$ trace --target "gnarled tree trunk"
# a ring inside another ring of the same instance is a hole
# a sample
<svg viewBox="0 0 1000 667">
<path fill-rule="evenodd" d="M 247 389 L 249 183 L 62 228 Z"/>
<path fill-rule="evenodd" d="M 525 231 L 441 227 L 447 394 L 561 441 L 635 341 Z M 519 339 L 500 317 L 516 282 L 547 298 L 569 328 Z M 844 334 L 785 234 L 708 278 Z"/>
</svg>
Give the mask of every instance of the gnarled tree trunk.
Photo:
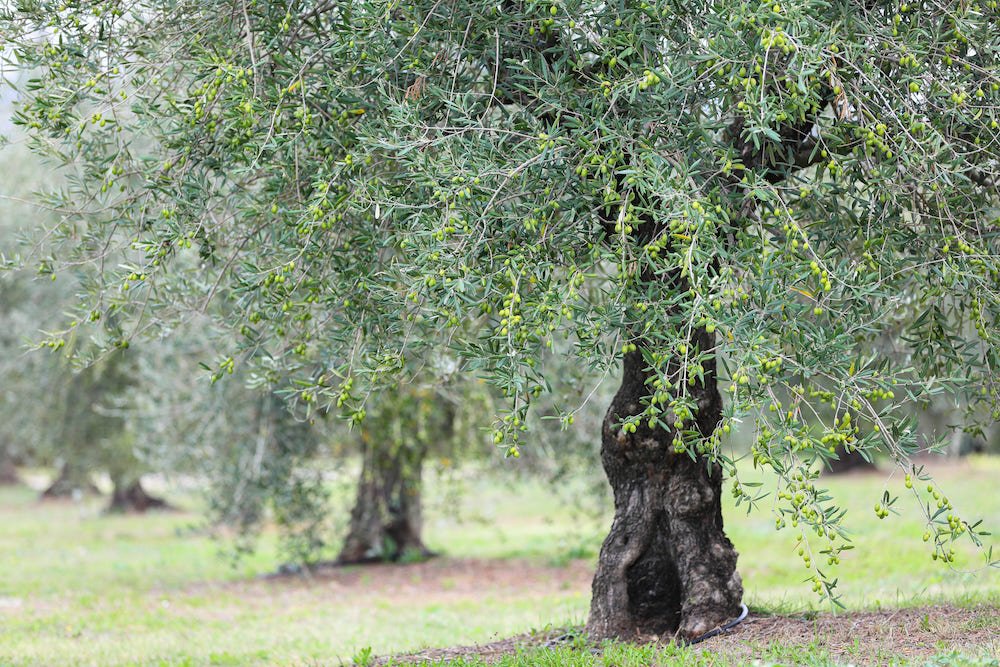
<svg viewBox="0 0 1000 667">
<path fill-rule="evenodd" d="M 165 509 L 170 509 L 169 504 L 163 499 L 150 495 L 141 484 L 141 478 L 128 481 L 116 478 L 113 482 L 113 489 L 111 499 L 107 509 L 107 513 L 144 513 L 150 510 Z"/>
<path fill-rule="evenodd" d="M 355 504 L 352 510 L 348 533 L 338 559 L 341 564 L 367 563 L 382 561 L 397 561 L 404 557 L 428 558 L 434 555 L 422 542 L 421 493 L 421 477 L 426 448 L 421 446 L 412 447 L 366 443 L 363 454 L 363 464 Z"/>
<path fill-rule="evenodd" d="M 593 582 L 591 606 L 587 629 L 591 639 L 630 638 L 640 634 L 671 635 L 693 638 L 737 617 L 741 609 L 742 585 L 736 569 L 737 553 L 723 531 L 721 508 L 722 471 L 718 465 L 673 452 L 673 432 L 661 427 L 649 429 L 644 422 L 634 433 L 626 433 L 620 426 L 621 419 L 643 412 L 641 400 L 649 391 L 645 382 L 649 375 L 640 351 L 625 354 L 623 381 L 604 419 L 602 438 L 602 462 L 614 494 L 615 514 L 611 529 L 604 543 Z M 712 433 L 721 416 L 721 401 L 716 382 L 714 363 L 706 363 L 705 384 L 688 388 L 698 401 L 697 428 L 706 436 Z M 712 349 L 712 336 L 700 330 L 693 341 L 702 349 Z"/>
</svg>

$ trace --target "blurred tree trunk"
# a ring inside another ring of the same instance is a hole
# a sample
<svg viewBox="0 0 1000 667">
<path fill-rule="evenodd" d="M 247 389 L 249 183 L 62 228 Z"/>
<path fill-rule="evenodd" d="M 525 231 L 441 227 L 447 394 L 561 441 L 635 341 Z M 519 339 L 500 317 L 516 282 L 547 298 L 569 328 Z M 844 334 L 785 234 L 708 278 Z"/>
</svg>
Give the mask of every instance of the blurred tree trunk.
<svg viewBox="0 0 1000 667">
<path fill-rule="evenodd" d="M 14 460 L 9 455 L 5 449 L 0 449 L 0 485 L 9 485 L 18 484 L 20 480 Z"/>
<path fill-rule="evenodd" d="M 129 480 L 124 478 L 113 479 L 113 490 L 107 513 L 144 513 L 149 510 L 160 509 L 170 509 L 169 503 L 162 499 L 151 495 L 142 487 L 141 478 Z"/>
<path fill-rule="evenodd" d="M 422 467 L 427 448 L 423 446 L 409 446 L 370 442 L 367 433 L 363 431 L 363 464 L 347 536 L 337 561 L 341 564 L 350 564 L 400 560 L 405 557 L 427 558 L 435 555 L 422 543 L 421 488 Z"/>
<path fill-rule="evenodd" d="M 98 495 L 99 491 L 90 478 L 89 472 L 83 467 L 64 460 L 59 467 L 57 476 L 41 494 L 41 499 L 68 498 L 80 493 Z"/>
<path fill-rule="evenodd" d="M 840 474 L 852 471 L 872 471 L 876 469 L 875 464 L 867 460 L 857 451 L 848 452 L 841 447 L 838 447 L 837 452 L 838 459 L 831 459 L 827 461 L 827 470 L 828 474 Z"/>
</svg>

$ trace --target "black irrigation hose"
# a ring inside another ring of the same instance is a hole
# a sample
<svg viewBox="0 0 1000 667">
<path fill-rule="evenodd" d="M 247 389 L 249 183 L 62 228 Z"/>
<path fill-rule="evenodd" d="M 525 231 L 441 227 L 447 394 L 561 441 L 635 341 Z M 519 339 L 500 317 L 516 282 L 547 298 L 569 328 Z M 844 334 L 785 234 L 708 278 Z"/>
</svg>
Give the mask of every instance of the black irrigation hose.
<svg viewBox="0 0 1000 667">
<path fill-rule="evenodd" d="M 721 634 L 733 628 L 745 619 L 748 615 L 749 610 L 746 604 L 741 602 L 742 611 L 740 615 L 734 620 L 728 623 L 703 634 L 687 642 L 688 645 L 696 644 Z"/>
</svg>

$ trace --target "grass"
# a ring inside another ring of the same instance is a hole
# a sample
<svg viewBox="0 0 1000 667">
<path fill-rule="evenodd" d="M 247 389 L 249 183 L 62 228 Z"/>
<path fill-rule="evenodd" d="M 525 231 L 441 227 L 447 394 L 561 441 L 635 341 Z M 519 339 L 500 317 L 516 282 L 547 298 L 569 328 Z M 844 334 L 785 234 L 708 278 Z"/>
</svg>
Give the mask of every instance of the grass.
<svg viewBox="0 0 1000 667">
<path fill-rule="evenodd" d="M 617 644 L 607 644 L 598 652 L 571 647 L 541 648 L 523 650 L 490 663 L 479 657 L 461 657 L 446 661 L 413 663 L 392 661 L 393 666 L 400 667 L 419 664 L 423 667 L 448 664 L 452 667 L 571 667 L 642 667 L 676 665 L 691 667 L 709 667 L 732 664 L 713 655 L 696 649 L 672 645 L 664 646 Z M 841 658 L 830 654 L 820 646 L 813 645 L 804 647 L 771 646 L 757 654 L 753 665 L 794 665 L 804 667 L 824 667 L 846 664 Z M 921 663 L 930 667 L 997 667 L 997 659 L 984 655 L 972 655 L 949 651 L 940 653 Z M 885 657 L 877 662 L 881 665 L 911 664 L 908 660 Z"/>
<path fill-rule="evenodd" d="M 219 555 L 219 545 L 191 528 L 198 515 L 101 516 L 99 502 L 38 504 L 29 488 L 0 489 L 0 665 L 245 665 L 245 664 L 341 664 L 369 648 L 378 656 L 426 647 L 481 643 L 536 628 L 583 623 L 589 598 L 587 579 L 608 519 L 584 518 L 539 483 L 500 481 L 493 475 L 468 475 L 463 481 L 462 513 L 482 520 L 456 523 L 445 501 L 430 502 L 427 521 L 427 543 L 455 560 L 410 569 L 358 569 L 327 578 L 266 580 L 258 576 L 273 570 L 279 562 L 274 536 L 265 536 L 259 551 L 234 567 Z M 856 475 L 829 481 L 849 511 L 857 548 L 846 556 L 837 573 L 843 582 L 844 601 L 852 609 L 911 606 L 943 601 L 964 605 L 1000 605 L 1000 572 L 981 568 L 981 556 L 972 549 L 962 549 L 957 569 L 932 562 L 914 506 L 902 505 L 904 516 L 878 521 L 870 507 L 881 496 L 887 474 Z M 794 536 L 773 532 L 773 519 L 767 510 L 744 516 L 732 507 L 727 508 L 727 528 L 739 552 L 748 601 L 756 608 L 798 613 L 821 607 L 801 582 L 805 573 L 793 551 Z M 958 510 L 983 517 L 987 526 L 1000 526 L 1000 496 L 995 491 L 1000 462 L 982 459 L 941 467 L 935 475 Z M 670 651 L 682 648 L 616 647 L 626 653 L 602 664 L 670 664 Z M 814 661 L 779 654 L 788 647 L 761 647 L 762 661 L 826 664 L 822 647 L 807 650 Z M 528 652 L 503 664 L 594 664 L 591 653 L 578 651 L 563 662 L 539 662 L 542 656 Z M 902 495 L 902 481 L 897 478 L 888 481 L 889 489 Z M 564 649 L 546 652 L 546 660 L 560 660 Z M 711 660 L 699 653 L 690 660 Z"/>
<path fill-rule="evenodd" d="M 984 552 L 963 540 L 954 569 L 931 560 L 931 548 L 921 540 L 925 527 L 914 499 L 906 494 L 901 474 L 891 475 L 884 471 L 827 478 L 822 481 L 847 511 L 855 549 L 844 553 L 843 561 L 836 570 L 844 603 L 852 609 L 909 606 L 945 601 L 970 605 L 983 602 L 1000 603 L 1000 571 L 984 569 Z M 596 521 L 577 516 L 572 527 L 557 518 L 565 508 L 554 508 L 550 514 L 540 510 L 552 495 L 540 486 L 521 490 L 511 499 L 503 487 L 486 483 L 468 488 L 466 496 L 475 496 L 488 507 L 495 507 L 492 524 L 465 526 L 455 535 L 447 525 L 430 536 L 450 552 L 489 557 L 544 557 L 558 563 L 574 555 L 595 559 L 608 524 L 607 517 Z M 795 534 L 789 529 L 776 533 L 768 501 L 764 501 L 759 510 L 747 515 L 744 509 L 726 505 L 726 530 L 740 554 L 739 567 L 751 605 L 786 612 L 819 608 L 808 586 L 798 585 L 807 575 L 795 550 Z M 981 517 L 984 526 L 1000 530 L 1000 496 L 994 488 L 1000 477 L 1000 458 L 974 457 L 957 464 L 929 465 L 937 483 L 948 495 L 958 512 L 971 521 Z M 872 505 L 881 498 L 884 488 L 901 497 L 897 504 L 900 514 L 881 521 L 874 516 Z M 1000 539 L 989 535 L 985 545 L 994 545 L 1000 558 Z M 766 483 L 767 479 L 758 473 L 755 478 Z M 744 481 L 753 481 L 754 475 L 748 474 Z"/>
</svg>

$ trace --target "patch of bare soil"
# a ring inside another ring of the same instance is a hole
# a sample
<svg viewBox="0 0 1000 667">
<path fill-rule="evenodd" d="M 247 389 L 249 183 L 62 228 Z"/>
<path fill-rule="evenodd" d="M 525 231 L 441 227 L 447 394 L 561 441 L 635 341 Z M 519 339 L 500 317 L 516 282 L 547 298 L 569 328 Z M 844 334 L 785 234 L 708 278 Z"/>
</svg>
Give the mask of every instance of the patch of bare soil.
<svg viewBox="0 0 1000 667">
<path fill-rule="evenodd" d="M 1000 649 L 1000 609 L 991 607 L 962 608 L 950 606 L 935 606 L 920 608 L 816 615 L 808 617 L 768 616 L 751 614 L 744 622 L 729 632 L 699 645 L 700 650 L 723 655 L 734 661 L 751 659 L 763 649 L 774 646 L 793 647 L 821 646 L 835 660 L 862 664 L 884 663 L 891 657 L 906 659 L 924 658 L 949 650 L 984 650 L 996 654 Z"/>
<path fill-rule="evenodd" d="M 764 653 L 779 650 L 791 656 L 798 650 L 824 653 L 837 663 L 871 665 L 906 660 L 917 660 L 953 650 L 1000 656 L 1000 608 L 990 607 L 963 608 L 948 606 L 934 606 L 922 608 L 798 616 L 774 616 L 751 612 L 747 619 L 728 632 L 696 645 L 696 650 L 725 664 L 749 664 Z M 477 657 L 487 662 L 494 662 L 519 650 L 554 645 L 566 640 L 562 630 L 544 633 L 526 634 L 482 645 L 431 649 L 407 655 L 381 659 L 377 664 L 450 661 L 460 658 Z M 659 638 L 662 643 L 670 638 Z"/>
<path fill-rule="evenodd" d="M 586 561 L 573 561 L 565 566 L 554 566 L 529 560 L 463 559 L 439 557 L 426 561 L 407 564 L 375 564 L 355 566 L 322 567 L 312 572 L 303 574 L 270 575 L 251 581 L 233 582 L 225 586 L 239 591 L 251 598 L 258 594 L 264 597 L 307 595 L 336 595 L 339 600 L 357 599 L 361 601 L 376 598 L 394 603 L 403 604 L 432 599 L 439 601 L 480 598 L 489 595 L 499 600 L 588 590 L 593 573 L 593 565 Z"/>
</svg>

